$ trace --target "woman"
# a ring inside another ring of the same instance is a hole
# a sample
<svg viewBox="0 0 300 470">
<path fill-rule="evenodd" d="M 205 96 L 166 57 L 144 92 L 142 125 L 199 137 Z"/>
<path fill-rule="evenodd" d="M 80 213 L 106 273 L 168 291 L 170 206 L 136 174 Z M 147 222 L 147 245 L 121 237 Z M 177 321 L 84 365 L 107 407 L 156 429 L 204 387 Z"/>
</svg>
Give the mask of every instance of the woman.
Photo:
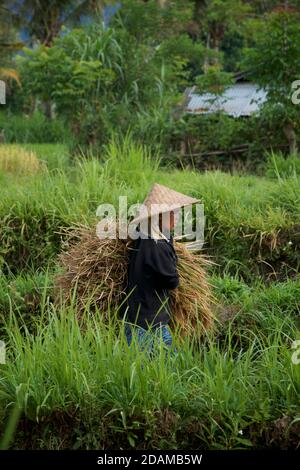
<svg viewBox="0 0 300 470">
<path fill-rule="evenodd" d="M 173 244 L 173 238 L 171 233 L 178 220 L 180 208 L 198 201 L 161 185 L 155 184 L 143 204 L 144 211 L 131 223 L 138 225 L 138 236 L 131 250 L 128 271 L 128 281 L 126 289 L 127 298 L 123 305 L 123 313 L 125 310 L 125 330 L 127 341 L 130 346 L 134 334 L 136 333 L 138 342 L 142 350 L 148 350 L 152 356 L 155 340 L 162 341 L 163 346 L 170 347 L 172 343 L 172 337 L 169 325 L 171 318 L 170 304 L 169 299 L 171 290 L 177 288 L 179 284 L 179 278 L 177 270 L 177 256 Z"/>
</svg>

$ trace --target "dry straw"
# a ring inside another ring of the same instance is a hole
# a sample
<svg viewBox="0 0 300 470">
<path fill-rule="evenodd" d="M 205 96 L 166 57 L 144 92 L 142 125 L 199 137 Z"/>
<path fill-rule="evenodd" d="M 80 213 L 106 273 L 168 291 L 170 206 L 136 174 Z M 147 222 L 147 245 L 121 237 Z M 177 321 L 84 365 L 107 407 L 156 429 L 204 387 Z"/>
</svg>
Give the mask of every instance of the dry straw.
<svg viewBox="0 0 300 470">
<path fill-rule="evenodd" d="M 124 288 L 126 284 L 128 260 L 128 256 L 132 241 L 120 239 L 98 239 L 95 227 L 79 225 L 63 231 L 67 238 L 64 250 L 59 256 L 58 261 L 62 271 L 56 277 L 54 282 L 56 303 L 62 300 L 68 303 L 73 297 L 79 318 L 88 304 L 90 313 L 97 307 L 105 321 L 108 321 L 110 315 L 117 310 L 124 298 Z M 216 300 L 212 293 L 212 287 L 207 280 L 206 269 L 213 262 L 201 255 L 189 252 L 181 243 L 175 243 L 175 247 L 178 257 L 178 271 L 180 279 L 180 286 L 171 292 L 171 300 L 172 320 L 170 325 L 173 330 L 178 329 L 181 335 L 190 335 L 195 332 L 195 328 L 200 326 L 202 332 L 212 329 L 214 317 L 212 307 Z"/>
<path fill-rule="evenodd" d="M 12 145 L 0 144 L 0 170 L 16 174 L 24 174 L 30 175 L 35 174 L 40 171 L 45 167 L 43 163 L 39 160 L 34 152 L 25 149 L 20 146 L 16 145 Z"/>
</svg>

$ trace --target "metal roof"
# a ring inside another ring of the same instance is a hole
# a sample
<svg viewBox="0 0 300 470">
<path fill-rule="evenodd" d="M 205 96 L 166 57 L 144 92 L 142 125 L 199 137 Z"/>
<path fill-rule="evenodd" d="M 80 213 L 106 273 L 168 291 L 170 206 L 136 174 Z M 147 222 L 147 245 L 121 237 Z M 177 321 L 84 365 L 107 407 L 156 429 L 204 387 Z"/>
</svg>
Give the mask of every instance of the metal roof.
<svg viewBox="0 0 300 470">
<path fill-rule="evenodd" d="M 254 112 L 259 110 L 261 104 L 266 101 L 267 94 L 265 90 L 260 88 L 255 83 L 237 83 L 226 89 L 222 96 L 216 98 L 216 95 L 207 93 L 201 95 L 194 93 L 194 88 L 188 91 L 188 99 L 186 107 L 186 112 L 192 114 L 200 114 L 212 112 L 219 110 L 223 110 L 229 115 L 236 117 L 244 116 L 248 116 Z M 216 100 L 214 102 L 210 102 L 211 98 Z"/>
</svg>

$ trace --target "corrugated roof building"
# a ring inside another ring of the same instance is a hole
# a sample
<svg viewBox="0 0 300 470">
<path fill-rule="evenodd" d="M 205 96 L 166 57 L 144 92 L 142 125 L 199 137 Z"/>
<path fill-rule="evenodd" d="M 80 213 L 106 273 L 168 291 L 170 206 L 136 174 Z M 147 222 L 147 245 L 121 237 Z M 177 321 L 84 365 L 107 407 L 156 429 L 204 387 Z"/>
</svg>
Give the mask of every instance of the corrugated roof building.
<svg viewBox="0 0 300 470">
<path fill-rule="evenodd" d="M 227 88 L 223 95 L 217 97 L 213 94 L 207 93 L 201 95 L 196 93 L 195 92 L 196 87 L 186 90 L 186 94 L 187 98 L 185 111 L 190 114 L 202 114 L 214 112 L 222 110 L 229 115 L 235 117 L 248 116 L 259 110 L 260 106 L 266 101 L 267 95 L 266 91 L 260 88 L 255 83 L 245 82 L 237 83 Z"/>
</svg>

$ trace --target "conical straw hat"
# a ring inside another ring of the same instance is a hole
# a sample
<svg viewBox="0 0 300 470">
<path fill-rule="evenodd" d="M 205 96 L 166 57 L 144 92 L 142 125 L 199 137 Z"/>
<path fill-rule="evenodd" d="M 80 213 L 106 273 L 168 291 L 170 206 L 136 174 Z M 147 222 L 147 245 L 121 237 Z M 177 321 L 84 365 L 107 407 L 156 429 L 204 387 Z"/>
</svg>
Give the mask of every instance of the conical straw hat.
<svg viewBox="0 0 300 470">
<path fill-rule="evenodd" d="M 165 186 L 155 183 L 144 201 L 140 211 L 135 219 L 130 223 L 136 224 L 148 217 L 162 213 L 167 212 L 178 209 L 185 206 L 200 202 L 200 200 L 191 197 L 171 189 Z"/>
</svg>

